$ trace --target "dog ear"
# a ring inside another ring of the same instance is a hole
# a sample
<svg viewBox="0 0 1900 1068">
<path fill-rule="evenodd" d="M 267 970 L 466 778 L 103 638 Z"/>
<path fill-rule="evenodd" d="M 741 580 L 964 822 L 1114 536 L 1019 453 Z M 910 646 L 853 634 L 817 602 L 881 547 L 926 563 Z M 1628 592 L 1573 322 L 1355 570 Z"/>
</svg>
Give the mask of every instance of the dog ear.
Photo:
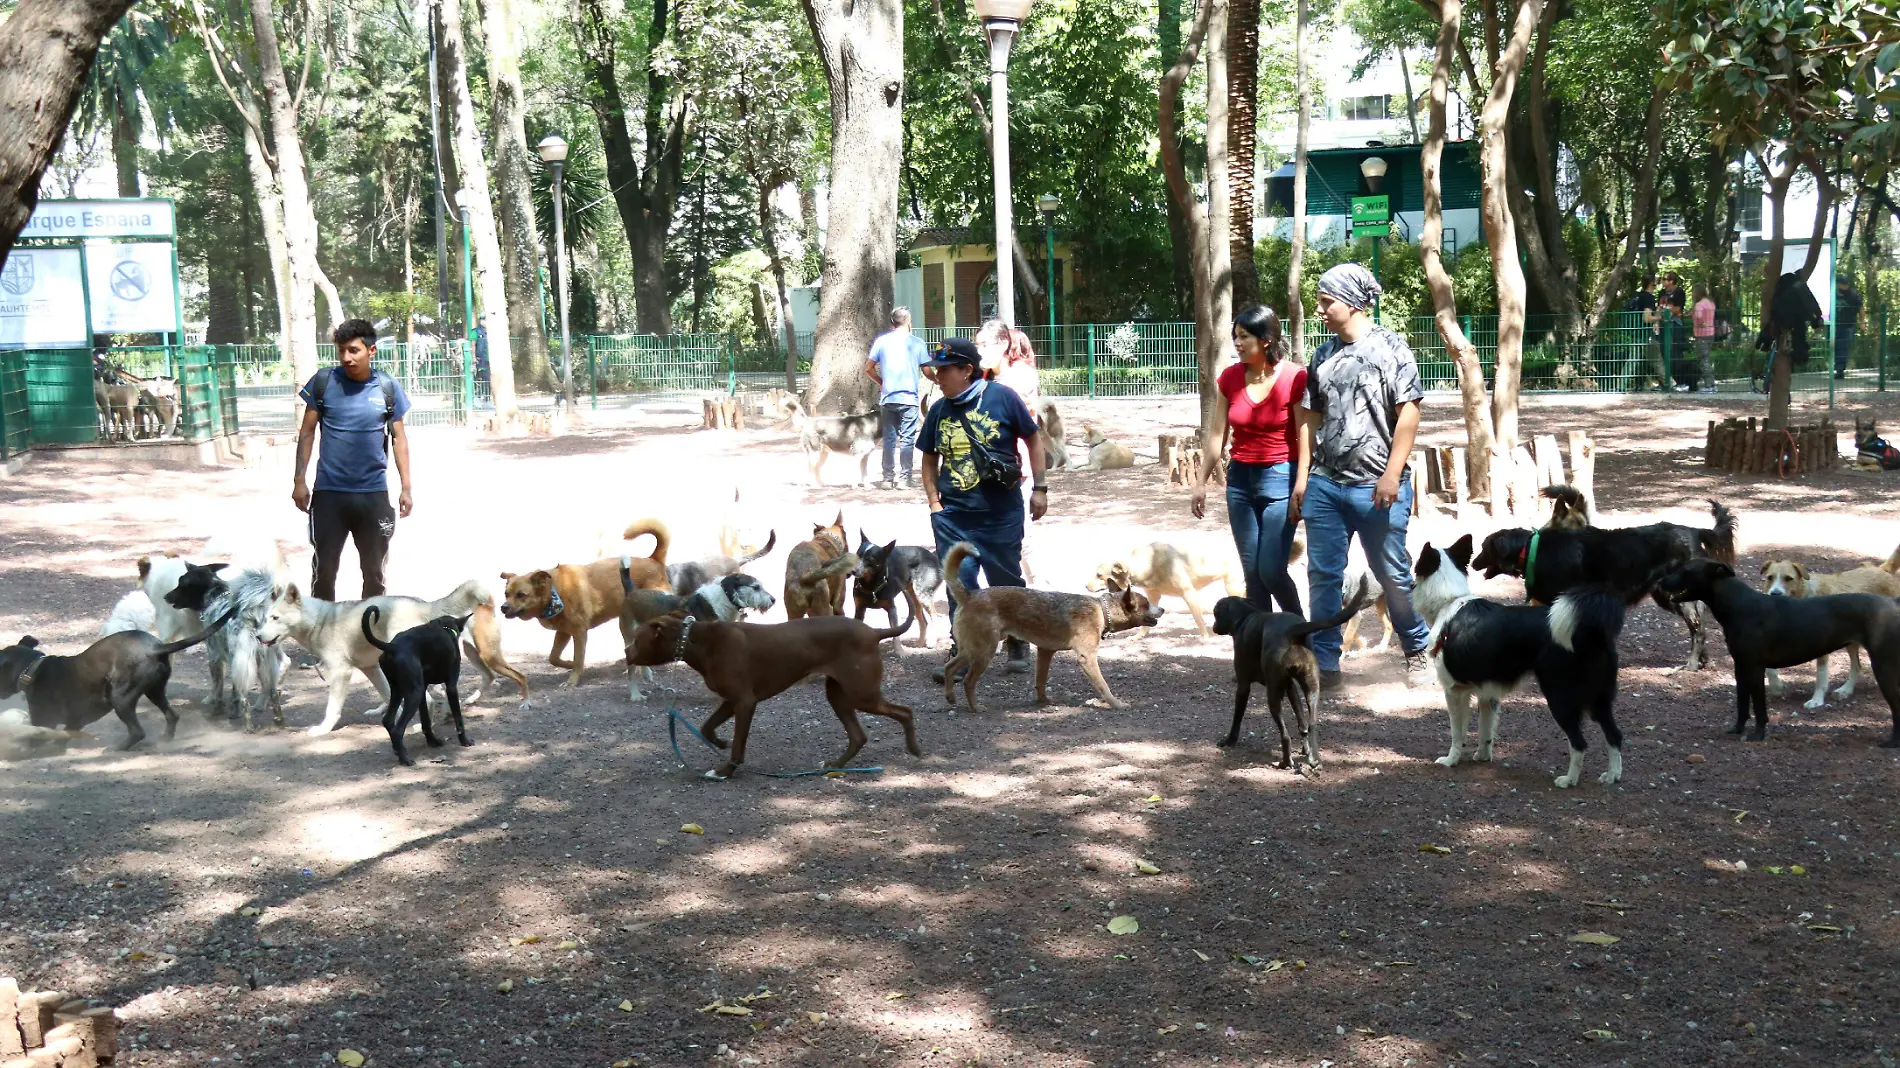
<svg viewBox="0 0 1900 1068">
<path fill-rule="evenodd" d="M 297 585 L 293 582 L 286 586 L 280 598 L 288 603 L 295 604 L 301 603 L 302 597 L 301 593 Z"/>
<path fill-rule="evenodd" d="M 206 570 L 213 572 L 221 571 L 230 565 L 225 562 L 219 562 L 207 565 L 200 565 Z"/>
<path fill-rule="evenodd" d="M 516 573 L 506 572 L 502 572 L 498 575 L 504 582 L 511 581 L 516 577 Z"/>
<path fill-rule="evenodd" d="M 528 576 L 531 585 L 538 590 L 552 587 L 552 574 L 546 570 L 538 570 Z"/>
<path fill-rule="evenodd" d="M 1473 553 L 1473 536 L 1467 532 L 1450 546 L 1447 553 L 1457 566 L 1459 570 L 1468 572 Z"/>
<path fill-rule="evenodd" d="M 24 635 L 17 644 L 18 647 L 31 649 L 40 646 L 38 639 L 30 635 Z"/>
<path fill-rule="evenodd" d="M 1803 564 L 1797 561 L 1793 565 L 1797 581 L 1806 582 L 1808 578 L 1808 571 Z"/>
<path fill-rule="evenodd" d="M 136 561 L 137 571 L 142 581 L 148 576 L 151 566 L 151 560 L 149 555 L 142 556 Z"/>
<path fill-rule="evenodd" d="M 1763 561 L 1760 567 L 1760 574 L 1765 577 L 1770 570 L 1778 561 L 1771 559 Z"/>
<path fill-rule="evenodd" d="M 1436 573 L 1440 565 L 1440 553 L 1428 541 L 1422 549 L 1419 557 L 1414 566 L 1414 575 L 1417 580 L 1422 581 L 1429 578 Z"/>
<path fill-rule="evenodd" d="M 897 539 L 892 539 L 894 540 L 882 547 L 880 555 L 887 560 L 894 552 L 898 544 Z"/>
</svg>

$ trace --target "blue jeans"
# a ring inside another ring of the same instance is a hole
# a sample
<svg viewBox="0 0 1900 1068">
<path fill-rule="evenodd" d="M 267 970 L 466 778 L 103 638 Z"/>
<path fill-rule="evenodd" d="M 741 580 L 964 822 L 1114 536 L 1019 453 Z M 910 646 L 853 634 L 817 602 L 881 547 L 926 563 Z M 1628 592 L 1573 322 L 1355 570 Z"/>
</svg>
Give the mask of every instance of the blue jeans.
<svg viewBox="0 0 1900 1068">
<path fill-rule="evenodd" d="M 957 542 L 967 541 L 976 547 L 979 557 L 964 559 L 957 577 L 966 589 L 976 590 L 979 570 L 986 577 L 988 586 L 1026 586 L 1021 563 L 1025 516 L 1022 504 L 990 511 L 942 510 L 931 514 L 931 525 L 940 561 Z M 950 618 L 954 624 L 957 608 L 955 599 L 950 599 Z"/>
<path fill-rule="evenodd" d="M 1303 615 L 1298 590 L 1286 571 L 1296 528 L 1287 521 L 1292 479 L 1292 464 L 1285 462 L 1269 465 L 1236 461 L 1230 461 L 1227 474 L 1227 498 L 1229 518 L 1245 578 L 1247 600 L 1262 610 L 1273 611 L 1276 599 L 1280 610 Z"/>
<path fill-rule="evenodd" d="M 1341 484 L 1318 474 L 1311 474 L 1301 513 L 1307 528 L 1308 585 L 1313 619 L 1335 616 L 1343 606 L 1342 588 L 1351 538 L 1357 535 L 1372 572 L 1385 594 L 1388 615 L 1407 655 L 1424 652 L 1430 630 L 1413 609 L 1411 597 L 1413 578 L 1406 534 L 1414 493 L 1408 474 L 1401 479 L 1397 501 L 1386 509 L 1373 507 L 1374 484 Z M 1337 670 L 1341 652 L 1341 631 L 1336 627 L 1313 634 L 1308 642 L 1321 670 Z"/>
<path fill-rule="evenodd" d="M 1842 322 L 1835 326 L 1835 372 L 1842 375 L 1847 369 L 1857 324 L 1850 322 Z"/>
<path fill-rule="evenodd" d="M 920 409 L 914 397 L 907 399 L 900 396 L 895 403 L 881 403 L 882 459 L 882 479 L 887 482 L 894 481 L 896 453 L 901 445 L 903 475 L 907 482 L 913 478 L 914 445 L 921 423 Z"/>
</svg>

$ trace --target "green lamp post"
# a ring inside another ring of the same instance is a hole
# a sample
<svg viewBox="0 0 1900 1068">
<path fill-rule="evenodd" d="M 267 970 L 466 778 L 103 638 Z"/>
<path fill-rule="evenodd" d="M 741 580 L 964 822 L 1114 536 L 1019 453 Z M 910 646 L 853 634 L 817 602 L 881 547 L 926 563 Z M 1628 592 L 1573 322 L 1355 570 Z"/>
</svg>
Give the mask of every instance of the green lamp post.
<svg viewBox="0 0 1900 1068">
<path fill-rule="evenodd" d="M 1057 288 L 1053 256 L 1053 220 L 1062 202 L 1055 195 L 1046 193 L 1038 198 L 1037 205 L 1045 223 L 1045 236 L 1047 295 L 1049 330 L 1048 345 L 1052 355 L 1056 347 L 1057 327 L 1056 295 Z"/>
</svg>

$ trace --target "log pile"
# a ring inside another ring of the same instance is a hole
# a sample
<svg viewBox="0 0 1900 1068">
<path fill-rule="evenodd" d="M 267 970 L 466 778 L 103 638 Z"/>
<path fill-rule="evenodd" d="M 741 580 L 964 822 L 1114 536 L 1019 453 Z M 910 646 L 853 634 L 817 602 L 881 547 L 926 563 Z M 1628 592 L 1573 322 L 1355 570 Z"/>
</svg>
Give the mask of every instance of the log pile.
<svg viewBox="0 0 1900 1068">
<path fill-rule="evenodd" d="M 1841 463 L 1837 430 L 1830 419 L 1825 418 L 1817 425 L 1797 426 L 1772 431 L 1758 425 L 1757 417 L 1744 420 L 1736 418 L 1708 422 L 1704 465 L 1731 473 L 1771 474 L 1788 477 L 1839 467 Z"/>
<path fill-rule="evenodd" d="M 1587 431 L 1567 431 L 1570 470 L 1566 476 L 1563 450 L 1555 434 L 1542 434 L 1509 452 L 1494 451 L 1491 458 L 1491 485 L 1482 487 L 1470 485 L 1467 448 L 1447 446 L 1416 449 L 1411 459 L 1416 514 L 1424 513 L 1428 501 L 1452 507 L 1458 515 L 1471 503 L 1486 501 L 1494 517 L 1516 516 L 1526 520 L 1547 520 L 1551 503 L 1540 495 L 1543 486 L 1568 483 L 1579 489 L 1594 515 L 1594 485 L 1595 445 Z"/>
<path fill-rule="evenodd" d="M 743 430 L 745 411 L 738 397 L 722 394 L 702 398 L 703 414 L 703 429 L 726 429 Z"/>
<path fill-rule="evenodd" d="M 21 992 L 14 977 L 0 977 L 0 1068 L 92 1068 L 113 1063 L 117 1055 L 119 1022 L 113 1009 L 94 1006 L 60 992 Z"/>
</svg>

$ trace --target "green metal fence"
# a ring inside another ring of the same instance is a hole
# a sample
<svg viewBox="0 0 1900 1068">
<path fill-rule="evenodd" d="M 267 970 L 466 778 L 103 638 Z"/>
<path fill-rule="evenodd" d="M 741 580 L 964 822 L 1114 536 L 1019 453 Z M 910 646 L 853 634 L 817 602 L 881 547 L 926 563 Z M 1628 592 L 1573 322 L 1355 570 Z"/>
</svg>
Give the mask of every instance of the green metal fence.
<svg viewBox="0 0 1900 1068">
<path fill-rule="evenodd" d="M 34 446 L 67 446 L 93 444 L 109 438 L 95 390 L 91 349 L 81 348 L 11 350 L 0 354 L 0 450 L 9 457 Z M 197 443 L 238 431 L 240 423 L 234 364 L 215 346 L 174 347 L 112 351 L 113 364 L 144 378 L 163 374 L 177 379 L 179 389 L 177 426 L 179 438 Z"/>
<path fill-rule="evenodd" d="M 590 335 L 585 338 L 586 366 L 575 371 L 585 376 L 590 394 L 637 393 L 677 390 L 731 390 L 739 370 L 739 344 L 736 336 L 725 334 L 676 334 L 664 336 L 650 335 Z M 759 368 L 746 368 L 769 373 L 774 368 L 768 359 Z M 782 355 L 776 369 L 782 374 Z"/>
<path fill-rule="evenodd" d="M 25 355 L 24 351 L 0 351 L 0 461 L 26 452 L 32 445 Z"/>
</svg>

